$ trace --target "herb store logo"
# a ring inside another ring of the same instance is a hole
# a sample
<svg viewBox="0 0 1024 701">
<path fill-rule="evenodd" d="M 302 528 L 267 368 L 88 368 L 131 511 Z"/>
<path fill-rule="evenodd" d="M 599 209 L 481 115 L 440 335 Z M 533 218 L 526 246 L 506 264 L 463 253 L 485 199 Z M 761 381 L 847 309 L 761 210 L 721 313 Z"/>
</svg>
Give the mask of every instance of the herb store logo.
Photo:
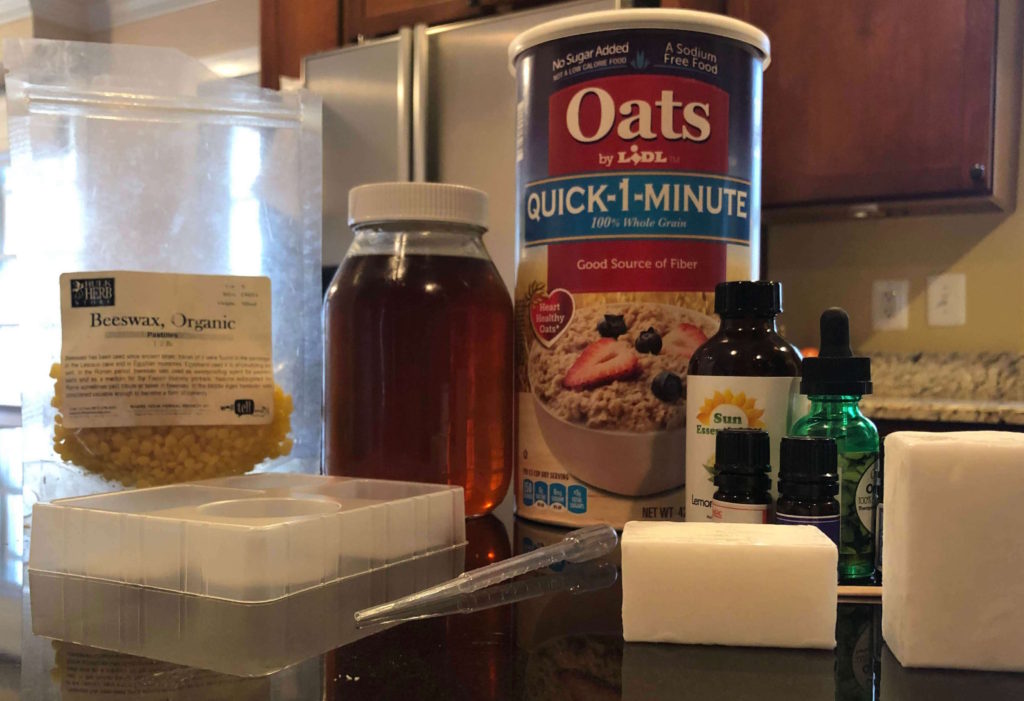
<svg viewBox="0 0 1024 701">
<path fill-rule="evenodd" d="M 115 278 L 89 278 L 87 279 L 74 279 L 70 281 L 71 308 L 109 306 L 115 306 Z"/>
<path fill-rule="evenodd" d="M 257 408 L 253 399 L 237 399 L 231 404 L 225 404 L 220 407 L 221 411 L 232 412 L 238 416 L 251 416 L 262 417 L 269 415 L 269 408 L 263 405 Z"/>
</svg>

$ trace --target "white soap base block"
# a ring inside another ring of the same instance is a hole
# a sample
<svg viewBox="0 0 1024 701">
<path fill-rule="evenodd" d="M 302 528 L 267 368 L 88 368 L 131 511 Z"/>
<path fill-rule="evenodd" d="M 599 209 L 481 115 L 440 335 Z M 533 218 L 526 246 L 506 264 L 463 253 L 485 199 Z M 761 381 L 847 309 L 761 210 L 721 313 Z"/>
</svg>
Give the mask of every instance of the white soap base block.
<svg viewBox="0 0 1024 701">
<path fill-rule="evenodd" d="M 656 522 L 628 522 L 622 536 L 623 631 L 626 642 L 664 642 L 690 644 L 834 649 L 837 606 L 837 549 L 830 539 L 814 526 Z"/>
<path fill-rule="evenodd" d="M 940 433 L 900 432 L 885 439 L 885 490 L 883 566 L 884 578 L 882 620 L 883 637 L 899 662 L 906 667 L 956 668 L 995 671 L 1024 671 L 1024 511 L 1021 500 L 1024 489 L 1024 434 L 990 431 Z"/>
</svg>

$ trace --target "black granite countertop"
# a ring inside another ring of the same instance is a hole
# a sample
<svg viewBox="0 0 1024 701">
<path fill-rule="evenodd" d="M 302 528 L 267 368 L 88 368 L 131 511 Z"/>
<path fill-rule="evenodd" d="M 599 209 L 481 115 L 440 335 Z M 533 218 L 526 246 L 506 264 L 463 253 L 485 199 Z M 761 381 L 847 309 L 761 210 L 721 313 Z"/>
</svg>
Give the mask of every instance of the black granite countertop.
<svg viewBox="0 0 1024 701">
<path fill-rule="evenodd" d="M 286 615 L 231 604 L 220 614 L 212 607 L 196 620 L 172 608 L 145 621 L 125 619 L 126 612 L 145 610 L 147 593 L 138 589 L 111 597 L 100 594 L 95 606 L 76 605 L 90 614 L 65 626 L 63 643 L 50 640 L 31 632 L 43 611 L 67 612 L 60 601 L 26 603 L 26 630 L 21 642 L 22 699 L 105 700 L 116 698 L 163 700 L 286 699 L 460 700 L 651 701 L 686 699 L 742 701 L 877 701 L 949 701 L 967 698 L 992 700 L 1024 698 L 1024 675 L 904 669 L 884 645 L 880 631 L 881 609 L 878 598 L 838 604 L 836 651 L 623 643 L 621 623 L 621 581 L 612 576 L 593 586 L 537 586 L 542 595 L 472 613 L 403 623 L 361 636 L 327 652 L 274 662 L 281 670 L 266 676 L 242 677 L 217 671 L 271 660 L 236 659 L 233 649 L 215 650 L 203 666 L 189 667 L 164 661 L 182 656 L 175 646 L 190 638 L 185 621 L 236 626 L 232 633 L 263 641 L 237 644 L 269 651 L 277 640 L 285 649 L 300 636 L 311 638 L 336 633 L 339 641 L 348 637 L 334 612 L 345 608 L 314 596 L 320 615 L 287 610 Z M 512 517 L 508 501 L 494 515 L 468 520 L 465 567 L 472 569 L 563 538 L 565 530 Z M 91 632 L 119 640 L 124 649 L 139 649 L 133 630 L 160 639 L 160 660 L 75 644 Z M 563 563 L 535 576 L 573 580 L 572 563 Z M 87 584 L 80 596 L 96 596 Z M 617 551 L 606 562 L 615 566 Z"/>
</svg>

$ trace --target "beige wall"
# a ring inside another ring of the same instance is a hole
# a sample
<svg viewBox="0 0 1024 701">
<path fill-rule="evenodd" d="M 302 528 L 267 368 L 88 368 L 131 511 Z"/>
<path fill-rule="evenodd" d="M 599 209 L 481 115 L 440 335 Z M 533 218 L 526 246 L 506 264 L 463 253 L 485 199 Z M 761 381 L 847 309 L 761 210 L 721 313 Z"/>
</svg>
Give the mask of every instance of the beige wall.
<svg viewBox="0 0 1024 701">
<path fill-rule="evenodd" d="M 829 222 L 771 227 L 768 233 L 768 276 L 783 282 L 786 313 L 782 319 L 788 339 L 799 345 L 817 345 L 819 313 L 827 306 L 843 306 L 851 315 L 854 345 L 864 352 L 891 351 L 1024 351 L 1024 157 L 1020 159 L 1017 205 L 1015 213 L 896 218 L 884 220 Z M 959 327 L 928 327 L 926 319 L 926 277 L 945 272 L 965 273 L 966 279 L 967 324 Z M 904 331 L 872 331 L 870 299 L 873 279 L 908 279 L 910 284 L 909 328 Z M 1024 156 L 1024 133 L 1018 146 Z"/>
<path fill-rule="evenodd" d="M 89 38 L 94 41 L 173 47 L 193 56 L 201 58 L 259 45 L 259 0 L 218 0 L 153 18 L 114 27 L 109 30 L 92 34 Z"/>
<path fill-rule="evenodd" d="M 259 46 L 259 0 L 214 0 L 214 1 L 157 17 L 121 25 L 108 30 L 93 33 L 68 27 L 43 17 L 30 17 L 0 25 L 0 39 L 12 37 L 28 37 L 88 41 L 114 42 L 176 48 L 200 59 Z"/>
<path fill-rule="evenodd" d="M 33 21 L 31 17 L 26 18 L 12 22 L 0 25 L 0 61 L 2 61 L 2 40 L 8 38 L 29 38 L 33 36 Z"/>
</svg>

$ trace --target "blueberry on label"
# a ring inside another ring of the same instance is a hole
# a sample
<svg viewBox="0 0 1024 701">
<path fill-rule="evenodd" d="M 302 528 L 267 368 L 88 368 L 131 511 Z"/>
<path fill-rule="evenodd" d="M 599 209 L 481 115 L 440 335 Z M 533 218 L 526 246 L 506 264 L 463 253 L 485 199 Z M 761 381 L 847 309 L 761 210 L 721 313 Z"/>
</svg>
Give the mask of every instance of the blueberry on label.
<svg viewBox="0 0 1024 701">
<path fill-rule="evenodd" d="M 662 338 L 653 327 L 649 327 L 646 331 L 642 332 L 637 338 L 635 344 L 636 350 L 641 353 L 648 353 L 654 355 L 659 354 L 662 348 Z"/>
<path fill-rule="evenodd" d="M 677 401 L 683 397 L 684 391 L 682 379 L 677 375 L 668 371 L 661 371 L 653 380 L 651 386 L 652 393 L 659 399 L 665 402 L 671 403 Z"/>
<path fill-rule="evenodd" d="M 603 320 L 597 326 L 598 333 L 603 337 L 608 338 L 616 338 L 627 331 L 627 327 L 623 316 L 619 315 L 606 314 Z"/>
</svg>

